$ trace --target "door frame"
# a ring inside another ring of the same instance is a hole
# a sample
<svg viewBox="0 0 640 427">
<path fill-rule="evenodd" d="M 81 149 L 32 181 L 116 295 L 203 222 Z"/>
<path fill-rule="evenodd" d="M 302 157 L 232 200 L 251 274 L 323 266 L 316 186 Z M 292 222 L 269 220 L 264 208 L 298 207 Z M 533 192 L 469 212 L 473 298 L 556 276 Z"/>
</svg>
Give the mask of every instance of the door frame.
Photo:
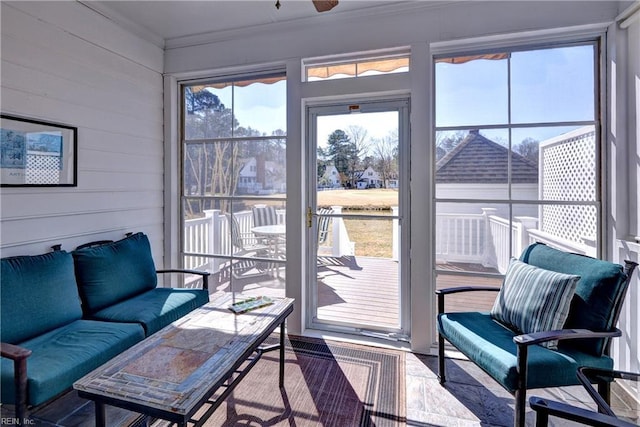
<svg viewBox="0 0 640 427">
<path fill-rule="evenodd" d="M 406 96 L 383 98 L 364 98 L 352 97 L 350 101 L 340 100 L 327 100 L 306 104 L 305 109 L 306 130 L 305 157 L 308 178 L 305 205 L 313 213 L 311 227 L 306 227 L 307 256 L 305 258 L 306 267 L 305 312 L 305 329 L 352 333 L 396 340 L 409 341 L 411 333 L 410 276 L 410 198 L 409 192 L 410 176 L 410 96 Z M 317 305 L 317 247 L 316 243 L 317 231 L 317 217 L 315 213 L 317 209 L 317 139 L 317 116 L 343 115 L 352 113 L 356 107 L 362 113 L 398 111 L 399 174 L 398 221 L 400 226 L 398 259 L 399 263 L 400 297 L 400 329 L 383 332 L 368 330 L 365 325 L 361 328 L 348 326 L 334 325 L 329 322 L 318 323 L 314 321 L 315 312 Z"/>
</svg>

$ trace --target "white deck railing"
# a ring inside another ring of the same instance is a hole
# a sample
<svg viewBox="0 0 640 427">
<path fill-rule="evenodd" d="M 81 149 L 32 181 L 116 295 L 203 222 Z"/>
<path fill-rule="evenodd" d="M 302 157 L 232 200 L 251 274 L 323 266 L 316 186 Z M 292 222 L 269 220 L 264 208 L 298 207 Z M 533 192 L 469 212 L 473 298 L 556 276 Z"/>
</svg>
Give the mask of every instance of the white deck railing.
<svg viewBox="0 0 640 427">
<path fill-rule="evenodd" d="M 508 219 L 495 215 L 495 209 L 485 207 L 482 214 L 459 214 L 453 213 L 437 214 L 435 231 L 436 255 L 438 262 L 459 262 L 480 264 L 488 268 L 494 268 L 501 273 L 505 273 L 511 256 L 518 256 L 527 245 L 536 242 L 541 242 L 561 250 L 595 256 L 595 246 L 569 241 L 537 229 L 538 219 L 530 217 L 517 217 L 510 223 Z M 184 228 L 184 253 L 230 256 L 232 248 L 228 217 L 219 210 L 205 210 L 204 217 L 186 220 Z M 331 247 L 323 249 L 333 256 L 354 255 L 354 246 L 340 217 L 333 217 L 332 222 L 332 238 L 330 242 Z M 185 268 L 195 269 L 204 268 L 212 272 L 218 271 L 222 259 L 209 256 L 193 255 L 185 257 Z M 240 229 L 240 234 L 245 245 L 255 243 L 255 237 L 251 231 L 253 227 L 253 216 L 250 210 L 234 213 Z M 394 233 L 392 253 L 397 257 L 399 240 Z M 285 210 L 277 210 L 279 223 L 285 223 Z M 341 213 L 341 207 L 333 206 L 334 213 Z"/>
<path fill-rule="evenodd" d="M 456 262 L 482 263 L 483 258 L 485 251 L 484 247 L 486 239 L 486 217 L 482 214 L 437 214 L 436 219 L 435 237 L 437 258 L 443 261 Z"/>
<path fill-rule="evenodd" d="M 233 248 L 229 226 L 229 217 L 220 210 L 205 210 L 203 217 L 185 220 L 184 225 L 184 253 L 197 255 L 185 255 L 184 266 L 189 269 L 204 269 L 214 273 L 219 271 L 220 264 L 225 261 L 221 258 L 212 257 L 213 255 L 230 256 Z M 353 255 L 354 246 L 350 239 L 341 217 L 333 217 L 332 222 L 333 235 L 330 252 L 334 256 Z M 257 243 L 255 235 L 251 230 L 254 226 L 252 211 L 247 210 L 233 213 L 238 223 L 240 235 L 245 246 Z M 278 224 L 284 224 L 286 219 L 284 209 L 276 209 Z M 334 213 L 340 213 L 343 208 L 339 206 L 333 206 Z"/>
<path fill-rule="evenodd" d="M 504 275 L 511 256 L 517 256 L 531 243 L 540 242 L 561 250 L 593 256 L 597 255 L 595 245 L 569 241 L 537 229 L 538 225 L 538 219 L 530 217 L 517 217 L 510 223 L 508 219 L 494 215 L 495 209 L 491 208 L 484 208 L 482 214 L 438 214 L 436 218 L 436 257 L 439 262 L 456 262 L 477 263 L 489 268 L 494 268 Z"/>
</svg>

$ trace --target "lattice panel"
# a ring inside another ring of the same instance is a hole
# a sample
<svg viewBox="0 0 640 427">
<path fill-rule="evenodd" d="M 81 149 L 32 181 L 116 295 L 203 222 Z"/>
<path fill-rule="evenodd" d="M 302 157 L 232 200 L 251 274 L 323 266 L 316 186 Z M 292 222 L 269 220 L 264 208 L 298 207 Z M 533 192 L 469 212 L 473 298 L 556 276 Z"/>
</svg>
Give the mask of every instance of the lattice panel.
<svg viewBox="0 0 640 427">
<path fill-rule="evenodd" d="M 596 201 L 596 139 L 594 127 L 590 126 L 581 134 L 547 145 L 541 144 L 541 159 L 542 169 L 541 196 L 542 200 L 579 201 Z M 597 234 L 597 214 L 594 207 L 564 205 L 562 206 L 546 206 L 542 208 L 541 223 L 542 230 L 572 241 L 583 243 L 582 237 L 594 238 Z"/>
<path fill-rule="evenodd" d="M 60 184 L 60 172 L 62 168 L 62 159 L 60 156 L 42 155 L 28 153 L 27 157 L 26 182 L 28 184 Z"/>
<path fill-rule="evenodd" d="M 597 226 L 597 213 L 595 207 L 591 206 L 569 205 L 547 205 L 542 207 L 541 222 L 543 231 L 568 240 L 579 243 L 584 243 L 582 237 L 594 238 L 598 235 L 596 234 Z"/>
<path fill-rule="evenodd" d="M 542 186 L 543 200 L 567 200 L 596 201 L 596 167 L 595 132 L 591 131 L 585 134 L 542 148 L 543 181 Z"/>
</svg>

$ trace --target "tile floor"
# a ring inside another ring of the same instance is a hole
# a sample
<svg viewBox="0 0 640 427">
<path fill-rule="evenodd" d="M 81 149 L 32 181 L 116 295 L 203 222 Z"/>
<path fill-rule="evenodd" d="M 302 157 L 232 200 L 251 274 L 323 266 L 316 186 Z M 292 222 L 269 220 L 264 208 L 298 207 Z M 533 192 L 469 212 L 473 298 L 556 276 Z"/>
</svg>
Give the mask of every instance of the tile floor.
<svg viewBox="0 0 640 427">
<path fill-rule="evenodd" d="M 427 356 L 407 353 L 406 357 L 407 417 L 407 426 L 417 427 L 436 426 L 456 427 L 479 426 L 513 426 L 513 397 L 471 362 L 454 359 L 447 359 L 447 371 L 448 381 L 444 387 L 440 386 L 436 375 L 437 369 L 437 357 Z M 92 427 L 94 423 L 93 404 L 78 397 L 74 392 L 70 392 L 44 408 L 39 409 L 33 418 L 33 425 L 51 427 L 55 426 L 74 427 Z M 586 392 L 580 386 L 557 389 L 546 389 L 529 392 L 528 396 L 537 395 L 591 409 L 595 408 Z M 133 413 L 108 406 L 108 419 L 121 425 L 126 425 L 137 418 Z M 616 413 L 623 414 L 636 424 L 639 422 L 640 409 L 637 405 L 632 409 L 628 406 L 615 408 Z M 550 425 L 555 427 L 574 426 L 579 424 L 551 418 Z M 527 410 L 527 426 L 535 426 L 535 412 Z M 13 415 L 3 407 L 1 417 L 9 417 Z M 328 427 L 347 427 L 345 426 L 324 426 Z"/>
<path fill-rule="evenodd" d="M 418 355 L 409 352 L 406 359 L 407 415 L 407 425 L 416 427 L 431 426 L 513 426 L 513 418 L 514 398 L 478 367 L 466 360 L 448 359 L 446 364 L 447 382 L 444 387 L 439 384 L 437 377 L 437 357 Z M 593 410 L 597 409 L 586 391 L 580 386 L 528 391 L 527 398 L 534 395 Z M 622 403 L 613 396 L 612 405 L 615 412 L 620 416 L 624 415 L 632 422 L 637 424 L 640 420 L 640 408 L 636 402 L 634 408 Z M 550 417 L 550 426 L 575 426 L 580 424 Z M 534 426 L 536 417 L 533 410 L 527 409 L 527 426 Z"/>
</svg>

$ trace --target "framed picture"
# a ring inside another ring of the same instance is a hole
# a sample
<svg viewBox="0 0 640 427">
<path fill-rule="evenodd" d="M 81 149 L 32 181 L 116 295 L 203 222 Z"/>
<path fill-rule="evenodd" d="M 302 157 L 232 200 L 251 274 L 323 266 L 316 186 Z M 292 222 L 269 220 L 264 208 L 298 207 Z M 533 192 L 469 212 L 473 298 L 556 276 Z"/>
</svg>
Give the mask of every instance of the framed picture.
<svg viewBox="0 0 640 427">
<path fill-rule="evenodd" d="M 13 187 L 36 186 L 40 187 L 53 186 L 77 186 L 77 128 L 65 125 L 0 114 L 0 187 Z"/>
</svg>

